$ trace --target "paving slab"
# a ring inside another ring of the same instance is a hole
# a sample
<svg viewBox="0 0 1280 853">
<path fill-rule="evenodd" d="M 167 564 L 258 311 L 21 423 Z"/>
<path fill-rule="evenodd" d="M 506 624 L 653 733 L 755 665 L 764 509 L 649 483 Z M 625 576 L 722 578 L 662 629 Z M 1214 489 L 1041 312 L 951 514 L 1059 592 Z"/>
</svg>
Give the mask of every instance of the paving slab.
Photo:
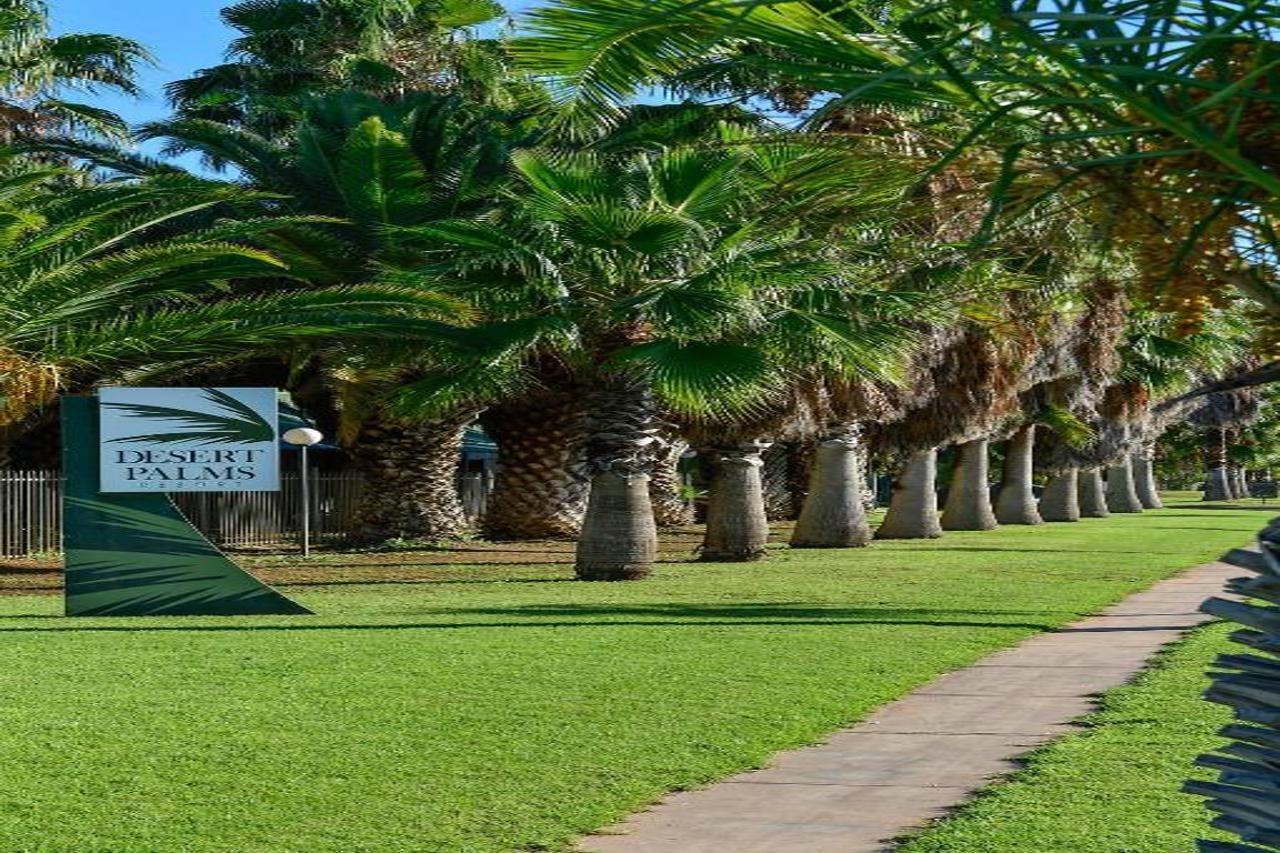
<svg viewBox="0 0 1280 853">
<path fill-rule="evenodd" d="M 919 695 L 972 696 L 1000 696 L 1071 697 L 1092 695 L 1109 689 L 1117 679 L 1127 678 L 1132 671 L 1131 667 L 1107 665 L 1095 667 L 1060 667 L 1048 669 L 1036 666 L 1015 667 L 981 666 L 971 667 L 943 676 L 915 692 Z"/>
<path fill-rule="evenodd" d="M 1098 614 L 991 655 L 970 667 L 942 676 L 818 745 L 781 754 L 765 769 L 743 773 L 704 789 L 673 794 L 652 808 L 581 842 L 578 849 L 595 853 L 866 853 L 893 849 L 893 840 L 942 816 L 995 779 L 1014 770 L 1018 756 L 1073 730 L 1073 721 L 1095 709 L 1097 694 L 1131 680 L 1160 649 L 1211 619 L 1197 611 L 1204 598 L 1221 593 L 1223 583 L 1243 573 L 1238 568 L 1215 562 L 1162 582 Z"/>
<path fill-rule="evenodd" d="M 1048 742 L 1054 735 L 877 733 L 868 731 L 846 731 L 835 734 L 825 745 L 783 753 L 768 770 L 743 774 L 735 778 L 738 783 L 778 784 L 814 784 L 886 787 L 968 788 L 976 772 L 989 780 L 1011 771 L 1015 765 L 1009 758 L 1011 751 L 1024 751 Z"/>
</svg>

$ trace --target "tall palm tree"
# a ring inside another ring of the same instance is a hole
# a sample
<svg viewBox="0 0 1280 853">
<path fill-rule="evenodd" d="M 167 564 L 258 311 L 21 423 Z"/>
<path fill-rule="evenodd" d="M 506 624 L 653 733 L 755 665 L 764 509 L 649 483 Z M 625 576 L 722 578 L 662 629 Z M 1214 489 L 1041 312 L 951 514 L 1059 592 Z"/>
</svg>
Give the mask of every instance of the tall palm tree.
<svg viewBox="0 0 1280 853">
<path fill-rule="evenodd" d="M 520 145 L 533 129 L 527 117 L 469 106 L 459 96 L 420 93 L 389 104 L 367 95 L 344 93 L 305 102 L 305 117 L 288 136 L 274 141 L 244 128 L 205 119 L 181 118 L 146 126 L 143 137 L 164 140 L 172 151 L 197 152 L 213 165 L 233 167 L 253 188 L 282 196 L 259 214 L 328 217 L 289 244 L 292 252 L 307 255 L 309 280 L 321 284 L 402 281 L 398 274 L 422 262 L 422 253 L 402 236 L 417 226 L 488 209 L 507 174 L 509 149 Z M 321 351 L 317 364 L 328 375 L 343 415 L 342 435 L 366 479 L 354 534 L 358 540 L 445 539 L 462 534 L 465 524 L 454 483 L 464 429 L 477 413 L 466 405 L 424 420 L 390 412 L 384 404 L 400 385 L 428 374 L 433 353 L 415 341 L 403 346 L 333 347 Z M 467 315 L 463 299 L 435 309 Z"/>
<path fill-rule="evenodd" d="M 586 427 L 585 388 L 558 358 L 543 358 L 535 362 L 532 373 L 537 377 L 530 389 L 495 402 L 482 415 L 483 424 L 498 444 L 502 462 L 484 517 L 484 533 L 499 538 L 576 538 L 585 514 L 589 487 L 585 457 Z M 612 156 L 672 147 L 717 144 L 721 124 L 750 128 L 761 123 L 743 109 L 682 104 L 636 105 L 617 116 L 617 121 L 606 126 L 579 129 L 574 145 Z M 650 494 L 659 527 L 693 523 L 690 503 L 681 493 L 680 458 L 688 448 L 679 433 L 674 413 L 665 412 L 661 446 L 650 478 Z"/>
<path fill-rule="evenodd" d="M 451 326 L 416 318 L 430 301 L 407 289 L 382 286 L 311 288 L 301 286 L 286 254 L 264 250 L 261 245 L 284 236 L 290 224 L 210 217 L 261 202 L 249 191 L 176 176 L 69 189 L 60 171 L 9 164 L 0 183 L 0 430 L 0 448 L 27 419 L 52 402 L 58 393 L 84 391 L 103 379 L 120 378 L 129 370 L 178 371 L 280 350 L 340 334 L 353 338 L 386 336 L 448 339 Z"/>
<path fill-rule="evenodd" d="M 1051 448 L 1050 459 L 1052 501 L 1041 502 L 1051 521 L 1065 521 L 1158 507 L 1159 499 L 1149 473 L 1149 454 L 1164 431 L 1191 413 L 1200 397 L 1185 398 L 1185 389 L 1204 383 L 1204 378 L 1233 373 L 1247 349 L 1250 330 L 1243 318 L 1228 312 L 1214 312 L 1202 330 L 1190 335 L 1178 334 L 1177 321 L 1153 310 L 1149 304 L 1126 299 L 1122 305 L 1127 322 L 1112 348 L 1112 365 L 1102 372 L 1094 371 L 1086 384 L 1072 390 L 1068 404 L 1074 418 L 1089 422 L 1087 441 L 1058 442 Z M 1073 478 L 1078 481 L 1078 506 L 1074 509 L 1064 502 L 1066 486 L 1058 481 Z"/>
<path fill-rule="evenodd" d="M 586 413 L 585 389 L 563 371 L 544 367 L 532 368 L 538 380 L 533 389 L 493 403 L 480 416 L 487 434 L 498 444 L 501 464 L 483 518 L 483 533 L 497 539 L 573 539 L 579 534 L 586 509 L 589 486 L 585 457 Z"/>
<path fill-rule="evenodd" d="M 270 136 L 285 134 L 301 119 L 300 104 L 307 97 L 352 90 L 392 101 L 417 92 L 462 93 L 472 100 L 499 103 L 536 91 L 505 71 L 506 61 L 500 43 L 477 37 L 476 27 L 498 21 L 504 11 L 494 0 L 241 0 L 222 10 L 223 22 L 239 34 L 227 50 L 227 62 L 170 84 L 167 91 L 180 117 L 216 120 Z"/>
<path fill-rule="evenodd" d="M 1191 421 L 1204 430 L 1203 452 L 1205 483 L 1203 497 L 1205 501 L 1233 500 L 1245 496 L 1237 493 L 1239 489 L 1231 474 L 1233 460 L 1231 455 L 1232 433 L 1248 425 L 1258 417 L 1259 401 L 1255 393 L 1248 391 L 1213 393 L 1203 398 L 1200 406 L 1191 416 Z"/>
<path fill-rule="evenodd" d="M 93 134 L 123 136 L 126 127 L 119 117 L 105 110 L 66 99 L 70 92 L 115 91 L 130 95 L 140 94 L 135 81 L 136 67 L 152 60 L 147 50 L 135 41 L 105 34 L 80 34 L 50 35 L 48 7 L 44 0 L 3 0 L 0 4 L 0 141 L 9 142 L 19 135 L 86 131 Z"/>
<path fill-rule="evenodd" d="M 424 226 L 401 235 L 435 245 L 438 262 L 420 270 L 430 288 L 466 295 L 497 317 L 508 311 L 510 334 L 486 361 L 459 372 L 447 386 L 434 379 L 420 396 L 412 386 L 405 393 L 414 402 L 469 397 L 493 388 L 505 366 L 508 386 L 529 381 L 528 366 L 552 355 L 571 367 L 580 384 L 589 389 L 586 452 L 592 486 L 578 551 L 578 574 L 583 578 L 620 579 L 644 576 L 651 567 L 656 539 L 647 482 L 661 438 L 661 406 L 699 422 L 731 421 L 784 389 L 783 377 L 798 364 L 827 363 L 875 376 L 883 375 L 883 331 L 864 328 L 857 310 L 859 289 L 844 279 L 829 246 L 806 236 L 793 217 L 795 200 L 770 192 L 776 180 L 796 182 L 831 152 L 736 144 L 743 140 L 728 130 L 727 145 L 612 154 L 592 151 L 518 151 L 514 159 L 519 178 L 504 209 L 489 216 Z M 834 202 L 871 213 L 884 203 L 869 162 L 834 181 L 824 177 L 821 191 Z"/>
</svg>

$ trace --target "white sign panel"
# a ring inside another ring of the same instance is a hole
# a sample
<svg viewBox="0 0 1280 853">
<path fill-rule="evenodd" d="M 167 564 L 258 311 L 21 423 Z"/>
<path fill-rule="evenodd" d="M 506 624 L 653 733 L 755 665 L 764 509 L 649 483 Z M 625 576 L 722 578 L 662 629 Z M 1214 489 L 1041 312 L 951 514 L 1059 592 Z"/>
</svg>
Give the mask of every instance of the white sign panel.
<svg viewBox="0 0 1280 853">
<path fill-rule="evenodd" d="M 279 491 L 278 395 L 274 389 L 250 388 L 103 388 L 100 393 L 100 491 L 108 493 L 162 491 Z"/>
</svg>

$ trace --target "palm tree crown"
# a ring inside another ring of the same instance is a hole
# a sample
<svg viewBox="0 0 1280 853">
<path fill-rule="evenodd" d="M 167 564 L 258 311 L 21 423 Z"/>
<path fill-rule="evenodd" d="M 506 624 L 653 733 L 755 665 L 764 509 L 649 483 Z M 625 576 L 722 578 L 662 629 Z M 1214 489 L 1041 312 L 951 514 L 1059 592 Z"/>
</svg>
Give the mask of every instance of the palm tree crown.
<svg viewBox="0 0 1280 853">
<path fill-rule="evenodd" d="M 503 75 L 505 60 L 499 43 L 476 37 L 475 27 L 495 22 L 504 12 L 493 0 L 243 0 L 223 10 L 223 20 L 241 35 L 228 48 L 228 62 L 171 84 L 168 91 L 180 117 L 212 119 L 248 128 L 265 135 L 286 133 L 300 117 L 300 102 L 311 96 L 343 91 L 361 92 L 392 100 L 413 92 L 463 92 L 477 101 L 502 102 L 506 88 L 518 82 Z"/>
<path fill-rule="evenodd" d="M 134 74 L 138 65 L 152 60 L 147 50 L 133 40 L 102 34 L 49 35 L 48 9 L 43 0 L 1 0 L 0 5 L 0 140 L 7 142 L 20 134 L 54 131 L 88 131 L 95 134 L 122 135 L 125 129 L 121 119 L 108 111 L 63 99 L 67 91 L 113 90 L 133 95 L 138 93 Z"/>
</svg>

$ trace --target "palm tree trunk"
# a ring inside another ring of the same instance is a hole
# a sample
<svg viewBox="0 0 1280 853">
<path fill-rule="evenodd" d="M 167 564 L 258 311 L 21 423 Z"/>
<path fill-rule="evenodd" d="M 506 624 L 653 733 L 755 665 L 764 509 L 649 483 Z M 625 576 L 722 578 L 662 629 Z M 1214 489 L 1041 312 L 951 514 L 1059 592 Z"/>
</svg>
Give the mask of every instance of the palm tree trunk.
<svg viewBox="0 0 1280 853">
<path fill-rule="evenodd" d="M 943 530 L 992 530 L 999 526 L 991 506 L 989 474 L 988 440 L 979 439 L 960 445 L 958 460 L 942 517 Z"/>
<path fill-rule="evenodd" d="M 1105 485 L 1099 468 L 1088 468 L 1079 470 L 1078 481 L 1078 501 L 1081 518 L 1102 518 L 1109 517 L 1110 513 L 1107 506 Z"/>
<path fill-rule="evenodd" d="M 1072 467 L 1051 477 L 1039 505 L 1039 513 L 1045 522 L 1078 522 L 1081 517 L 1078 489 L 1079 469 Z"/>
<path fill-rule="evenodd" d="M 573 538 L 580 532 L 589 489 L 585 454 L 586 414 L 580 393 L 551 392 L 536 395 L 520 401 L 491 408 L 481 416 L 486 431 L 499 447 L 499 467 L 494 490 L 490 496 L 483 521 L 484 535 L 496 539 L 548 539 Z"/>
<path fill-rule="evenodd" d="M 856 424 L 849 424 L 819 445 L 813 469 L 809 491 L 791 540 L 792 548 L 838 548 L 863 547 L 869 544 L 872 538 L 864 507 L 864 466 L 861 460 L 861 430 Z"/>
<path fill-rule="evenodd" d="M 787 443 L 787 459 L 786 488 L 789 498 L 787 505 L 792 513 L 789 519 L 798 519 L 799 512 L 807 499 L 817 452 L 818 440 L 804 440 Z M 780 517 L 776 519 L 771 514 L 771 520 L 789 520 Z"/>
<path fill-rule="evenodd" d="M 657 553 L 657 530 L 648 488 L 655 455 L 661 444 L 656 401 L 643 382 L 614 375 L 593 397 L 588 423 L 587 462 L 592 475 L 589 499 L 576 552 L 576 575 L 583 580 L 619 581 L 643 578 L 651 573 Z"/>
<path fill-rule="evenodd" d="M 1163 507 L 1155 477 L 1154 464 L 1154 451 L 1149 447 L 1134 454 L 1132 458 L 1133 472 L 1138 499 L 1145 509 L 1158 509 Z"/>
<path fill-rule="evenodd" d="M 801 448 L 797 444 L 779 442 L 771 445 L 762 455 L 764 466 L 761 473 L 763 483 L 766 514 L 771 522 L 795 520 L 798 516 L 797 508 L 803 505 L 797 499 L 792 487 L 794 460 Z"/>
<path fill-rule="evenodd" d="M 999 524 L 1022 525 L 1035 525 L 1043 523 L 1034 492 L 1033 471 L 1033 457 L 1035 441 L 1035 424 L 1028 424 L 1021 429 L 1007 443 L 1003 469 L 1002 484 L 996 504 L 996 518 Z"/>
<path fill-rule="evenodd" d="M 1249 497 L 1249 491 L 1246 479 L 1246 470 L 1239 466 L 1232 466 L 1232 472 L 1233 476 L 1232 483 L 1232 489 L 1235 500 L 1243 499 Z"/>
<path fill-rule="evenodd" d="M 701 560 L 709 562 L 744 562 L 758 560 L 766 556 L 769 528 L 764 499 L 762 473 L 764 463 L 761 454 L 767 445 L 762 443 L 747 443 L 734 447 L 714 450 L 715 469 L 708 497 L 706 534 L 701 551 Z"/>
<path fill-rule="evenodd" d="M 1106 497 L 1107 507 L 1111 513 L 1128 514 L 1143 512 L 1143 507 L 1137 494 L 1130 457 L 1125 457 L 1121 463 L 1108 468 Z"/>
<path fill-rule="evenodd" d="M 363 474 L 363 487 L 354 517 L 352 537 L 357 542 L 380 543 L 395 539 L 436 541 L 457 538 L 465 532 L 466 522 L 457 486 L 457 477 L 465 428 L 475 417 L 474 411 L 449 418 L 419 423 L 383 420 L 365 423 L 351 452 L 357 468 Z"/>
<path fill-rule="evenodd" d="M 690 501 L 683 494 L 683 482 L 679 466 L 682 458 L 690 445 L 677 437 L 668 437 L 662 448 L 657 452 L 654 469 L 649 484 L 650 499 L 652 504 L 656 522 L 659 527 L 678 527 L 694 524 L 694 509 Z"/>
<path fill-rule="evenodd" d="M 883 522 L 874 535 L 878 539 L 932 539 L 944 535 L 938 516 L 936 481 L 937 467 L 937 451 L 933 447 L 913 454 L 908 464 L 894 481 L 890 506 Z"/>
<path fill-rule="evenodd" d="M 1203 501 L 1228 501 L 1234 498 L 1227 465 L 1227 437 L 1226 430 L 1219 428 L 1211 428 L 1206 431 L 1204 451 L 1206 477 Z"/>
</svg>

